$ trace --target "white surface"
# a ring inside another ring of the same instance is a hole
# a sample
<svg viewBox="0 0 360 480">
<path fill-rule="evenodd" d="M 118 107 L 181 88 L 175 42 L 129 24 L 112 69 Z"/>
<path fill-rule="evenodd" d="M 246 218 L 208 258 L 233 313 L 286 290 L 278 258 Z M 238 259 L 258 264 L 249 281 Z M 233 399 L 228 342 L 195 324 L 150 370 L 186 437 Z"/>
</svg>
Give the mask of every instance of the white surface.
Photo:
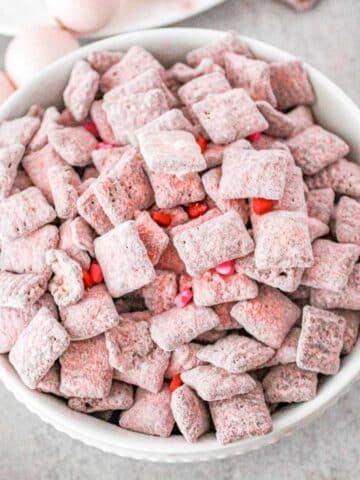
<svg viewBox="0 0 360 480">
<path fill-rule="evenodd" d="M 184 462 L 223 458 L 244 453 L 275 442 L 311 420 L 321 413 L 349 388 L 360 372 L 360 341 L 357 346 L 350 355 L 343 360 L 341 370 L 337 375 L 324 379 L 315 400 L 283 409 L 274 415 L 274 431 L 266 436 L 248 439 L 225 446 L 219 446 L 212 435 L 208 435 L 194 445 L 189 445 L 179 436 L 174 436 L 169 439 L 154 438 L 127 431 L 93 418 L 69 410 L 62 401 L 30 390 L 23 386 L 9 364 L 6 356 L 0 357 L 0 377 L 11 392 L 32 411 L 59 430 L 89 445 L 95 446 L 105 451 L 128 457 L 169 462 L 177 461 Z M 90 50 L 125 49 L 134 44 L 140 44 L 154 53 L 163 63 L 168 64 L 181 60 L 188 50 L 219 39 L 223 34 L 219 32 L 209 30 L 170 29 L 134 33 L 111 38 L 72 53 L 43 70 L 33 81 L 15 93 L 0 109 L 0 119 L 14 116 L 24 113 L 32 103 L 38 103 L 44 107 L 59 101 L 72 65 L 76 59 L 86 56 Z M 360 127 L 360 111 L 346 95 L 323 75 L 311 67 L 307 67 L 317 98 L 314 108 L 315 115 L 321 124 L 337 133 L 347 140 L 354 158 L 360 157 L 360 146 L 358 134 Z M 246 39 L 257 57 L 273 61 L 280 61 L 290 58 L 288 54 L 258 41 Z"/>
<path fill-rule="evenodd" d="M 81 35 L 87 38 L 99 38 L 125 32 L 157 27 L 174 23 L 198 14 L 212 7 L 221 3 L 226 0 L 116 0 L 117 6 L 110 21 L 101 29 L 95 32 Z M 52 23 L 54 21 L 48 13 L 45 4 L 45 0 L 0 0 L 0 33 L 8 35 L 14 35 L 30 25 Z"/>
</svg>

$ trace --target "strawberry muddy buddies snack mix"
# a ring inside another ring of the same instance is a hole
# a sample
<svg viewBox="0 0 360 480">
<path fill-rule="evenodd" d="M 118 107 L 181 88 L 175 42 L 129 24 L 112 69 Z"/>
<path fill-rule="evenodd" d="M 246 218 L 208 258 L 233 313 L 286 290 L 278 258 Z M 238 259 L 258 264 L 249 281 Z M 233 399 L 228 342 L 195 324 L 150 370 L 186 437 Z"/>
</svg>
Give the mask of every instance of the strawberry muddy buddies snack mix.
<svg viewBox="0 0 360 480">
<path fill-rule="evenodd" d="M 66 108 L 25 104 L 23 117 L 0 122 L 0 354 L 7 355 L 22 381 L 31 389 L 54 395 L 71 409 L 136 432 L 164 437 L 181 434 L 187 442 L 194 442 L 210 431 L 223 444 L 271 432 L 271 414 L 284 404 L 312 400 L 325 375 L 335 375 L 341 366 L 341 357 L 358 349 L 360 294 L 360 165 L 345 158 L 350 150 L 342 138 L 318 125 L 310 109 L 316 98 L 304 66 L 298 59 L 274 64 L 255 57 L 234 32 L 214 43 L 189 52 L 186 63 L 162 66 L 152 53 L 137 45 L 124 52 L 95 52 L 75 63 L 63 95 Z M 301 2 L 305 9 L 313 0 Z"/>
</svg>

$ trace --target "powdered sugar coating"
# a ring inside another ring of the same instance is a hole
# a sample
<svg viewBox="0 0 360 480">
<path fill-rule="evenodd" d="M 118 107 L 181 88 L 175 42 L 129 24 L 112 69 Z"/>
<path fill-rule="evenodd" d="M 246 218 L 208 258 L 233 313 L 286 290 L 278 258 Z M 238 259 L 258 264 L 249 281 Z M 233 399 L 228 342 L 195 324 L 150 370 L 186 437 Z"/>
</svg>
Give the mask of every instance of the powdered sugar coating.
<svg viewBox="0 0 360 480">
<path fill-rule="evenodd" d="M 20 144 L 26 147 L 27 146 L 38 129 L 40 125 L 40 121 L 39 118 L 31 116 L 25 116 L 18 118 L 1 122 L 0 129 L 0 147 L 5 147 L 10 146 L 14 144 Z"/>
<path fill-rule="evenodd" d="M 244 327 L 246 331 L 252 335 L 258 340 L 274 348 L 279 348 L 288 333 L 300 316 L 301 310 L 283 294 L 277 290 L 271 287 L 263 285 L 261 286 L 259 295 L 254 299 L 237 303 L 233 308 L 231 312 L 232 316 Z"/>
<path fill-rule="evenodd" d="M 104 335 L 86 340 L 71 343 L 69 347 L 63 355 L 59 359 L 61 367 L 61 380 L 60 389 L 61 393 L 69 397 L 75 397 L 101 399 L 108 396 L 110 392 L 112 380 L 112 369 L 109 364 Z"/>
<path fill-rule="evenodd" d="M 10 194 L 16 175 L 18 166 L 22 159 L 25 149 L 23 145 L 19 144 L 15 144 L 7 147 L 0 148 L 0 199 L 6 198 Z"/>
<path fill-rule="evenodd" d="M 160 270 L 156 270 L 156 278 L 149 284 L 142 288 L 141 292 L 146 306 L 153 314 L 158 314 L 170 309 L 175 306 L 175 297 L 177 293 L 177 278 L 174 272 Z"/>
<path fill-rule="evenodd" d="M 92 68 L 100 74 L 104 73 L 110 68 L 114 65 L 119 62 L 124 55 L 124 52 L 118 51 L 108 51 L 96 52 L 96 51 L 90 53 L 86 58 L 87 62 L 91 65 Z"/>
<path fill-rule="evenodd" d="M 312 399 L 316 396 L 317 382 L 317 375 L 316 373 L 303 370 L 297 367 L 295 363 L 284 365 L 279 365 L 271 368 L 269 372 L 265 377 L 262 383 L 264 390 L 265 399 L 269 403 L 288 403 L 308 401 Z"/>
<path fill-rule="evenodd" d="M 335 233 L 338 242 L 345 243 L 353 243 L 360 246 L 360 202 L 349 197 L 343 196 L 342 195 L 336 208 L 335 223 Z"/>
<path fill-rule="evenodd" d="M 210 411 L 215 427 L 217 440 L 222 444 L 230 443 L 239 440 L 254 436 L 263 435 L 272 431 L 272 423 L 269 410 L 266 405 L 262 388 L 259 384 L 255 389 L 248 393 L 243 395 L 239 395 L 227 400 L 223 400 L 215 401 L 210 403 Z"/>
<path fill-rule="evenodd" d="M 318 239 L 313 243 L 314 260 L 314 264 L 305 270 L 301 284 L 316 288 L 321 288 L 339 292 L 344 289 L 348 281 L 350 275 L 360 254 L 360 247 L 353 244 L 339 244 L 330 240 L 322 239 Z"/>
<path fill-rule="evenodd" d="M 136 226 L 139 236 L 145 247 L 148 256 L 153 265 L 156 265 L 159 261 L 169 242 L 169 239 L 167 235 L 160 226 L 157 225 L 152 219 L 148 212 L 137 212 L 135 215 L 135 220 Z"/>
<path fill-rule="evenodd" d="M 83 127 L 79 126 L 80 127 L 67 127 L 60 129 L 52 130 L 48 135 L 49 143 L 54 149 L 69 165 L 81 167 L 91 164 L 91 151 L 95 148 L 97 141 L 93 135 Z"/>
<path fill-rule="evenodd" d="M 227 144 L 241 138 L 244 138 L 253 133 L 268 129 L 268 124 L 264 118 L 257 109 L 255 104 L 244 89 L 233 89 L 227 92 L 219 94 L 210 94 L 205 99 L 193 104 L 193 110 L 200 123 L 209 136 L 212 142 L 220 144 Z"/>
<path fill-rule="evenodd" d="M 73 235 L 72 227 L 72 222 L 77 219 L 64 221 L 60 226 L 59 231 L 59 248 L 65 251 L 68 255 L 79 263 L 83 268 L 88 269 L 90 265 L 90 258 L 87 252 L 81 249 L 76 242 L 76 236 Z M 84 221 L 81 217 L 77 217 Z"/>
<path fill-rule="evenodd" d="M 70 398 L 68 402 L 69 407 L 74 410 L 86 413 L 91 413 L 99 411 L 116 410 L 128 410 L 133 404 L 133 387 L 125 383 L 117 381 L 113 381 L 109 395 L 103 399 L 83 398 Z"/>
<path fill-rule="evenodd" d="M 67 333 L 57 321 L 48 309 L 44 307 L 39 310 L 30 323 L 20 334 L 10 352 L 9 356 L 9 360 L 25 384 L 30 388 L 34 389 L 53 364 L 68 347 L 70 342 Z"/>
<path fill-rule="evenodd" d="M 332 375 L 338 372 L 340 364 L 340 355 L 343 346 L 345 327 L 346 323 L 344 318 L 328 311 L 319 309 L 311 306 L 304 306 L 303 313 L 302 327 L 298 345 L 296 361 L 297 366 L 305 370 L 322 373 L 326 375 Z"/>
<path fill-rule="evenodd" d="M 119 323 L 119 318 L 113 301 L 103 284 L 92 287 L 85 291 L 81 299 L 76 303 L 69 305 L 60 307 L 60 314 L 62 323 L 72 340 L 83 340 L 94 337 L 102 333 L 115 326 Z"/>
<path fill-rule="evenodd" d="M 239 214 L 232 210 L 225 213 L 181 233 L 177 233 L 173 238 L 174 244 L 181 258 L 185 263 L 187 271 L 190 275 L 196 276 L 217 265 L 222 262 L 246 255 L 253 250 L 253 242 L 247 231 Z"/>
<path fill-rule="evenodd" d="M 238 374 L 230 373 L 220 368 L 209 365 L 203 365 L 184 372 L 180 375 L 183 382 L 193 388 L 202 399 L 208 401 L 223 400 L 231 398 L 236 395 L 247 393 L 255 388 L 256 384 L 250 375 L 246 374 Z"/>
<path fill-rule="evenodd" d="M 292 132 L 291 136 L 295 136 L 314 124 L 314 120 L 311 109 L 308 107 L 303 105 L 299 105 L 301 106 L 296 107 L 290 111 L 286 114 L 289 119 L 293 122 L 294 128 Z"/>
<path fill-rule="evenodd" d="M 37 385 L 35 390 L 45 393 L 50 393 L 60 397 L 64 397 L 63 396 L 60 391 L 60 366 L 58 362 L 55 362 L 54 364 Z"/>
<path fill-rule="evenodd" d="M 80 214 L 99 235 L 103 235 L 108 232 L 113 228 L 113 225 L 100 204 L 96 195 L 95 196 L 95 191 L 96 181 L 93 181 L 80 196 L 78 199 L 77 204 L 78 213 Z"/>
<path fill-rule="evenodd" d="M 351 311 L 347 310 L 337 310 L 333 312 L 345 319 L 345 326 L 343 347 L 341 354 L 346 355 L 350 353 L 355 345 L 358 338 L 360 322 L 360 312 Z"/>
<path fill-rule="evenodd" d="M 210 417 L 206 405 L 196 394 L 193 390 L 186 385 L 178 387 L 172 394 L 171 399 L 171 408 L 177 425 L 180 431 L 186 440 L 191 443 L 194 442 L 205 433 L 210 430 Z"/>
<path fill-rule="evenodd" d="M 296 353 L 301 329 L 297 327 L 293 327 L 285 338 L 281 345 L 274 356 L 270 360 L 266 365 L 267 367 L 272 366 L 279 365 L 284 365 L 296 362 Z"/>
<path fill-rule="evenodd" d="M 20 334 L 29 323 L 38 310 L 38 305 L 34 304 L 22 308 L 0 307 L 0 353 L 8 353 L 15 343 Z"/>
<path fill-rule="evenodd" d="M 194 79 L 206 74 L 217 72 L 224 72 L 223 68 L 215 63 L 212 59 L 208 58 L 203 58 L 198 65 L 192 68 L 188 65 L 184 63 L 175 63 L 167 72 L 175 81 L 181 83 L 181 84 L 189 82 Z"/>
<path fill-rule="evenodd" d="M 210 363 L 215 366 L 226 370 L 231 373 L 238 374 L 253 370 L 262 366 L 274 355 L 275 351 L 271 348 L 260 343 L 253 339 L 243 336 L 235 334 L 232 334 L 220 339 L 213 345 L 208 345 L 201 350 L 197 355 L 200 360 Z"/>
<path fill-rule="evenodd" d="M 23 308 L 33 304 L 44 294 L 47 286 L 47 276 L 31 273 L 27 273 L 19 274 L 7 272 L 0 272 L 0 306 L 4 307 Z"/>
<path fill-rule="evenodd" d="M 197 354 L 202 348 L 202 346 L 196 343 L 190 342 L 190 343 L 182 345 L 174 350 L 171 354 L 170 361 L 167 369 L 165 373 L 165 378 L 172 379 L 176 375 L 204 364 L 205 363 L 197 358 Z"/>
<path fill-rule="evenodd" d="M 277 110 L 269 103 L 265 101 L 259 101 L 255 103 L 257 107 L 268 123 L 269 125 L 268 129 L 266 130 L 266 134 L 276 138 L 287 138 L 291 136 L 294 129 L 294 124 L 291 119 L 287 115 L 282 113 Z"/>
<path fill-rule="evenodd" d="M 174 418 L 172 413 L 170 404 L 171 400 L 171 395 L 166 384 L 159 393 L 154 393 L 148 392 L 142 389 L 138 389 L 135 398 L 134 405 L 128 410 L 121 415 L 119 425 L 123 428 L 134 431 L 162 437 L 170 437 L 174 424 Z"/>
<path fill-rule="evenodd" d="M 154 316 L 151 323 L 151 336 L 155 343 L 161 348 L 167 351 L 171 351 L 184 344 L 189 342 L 201 334 L 215 327 L 219 324 L 218 316 L 210 308 L 198 307 L 192 304 L 190 304 L 183 308 L 175 307 L 165 312 Z"/>
<path fill-rule="evenodd" d="M 58 217 L 63 219 L 74 218 L 77 213 L 77 208 L 76 204 L 78 197 L 77 189 L 75 187 L 72 182 L 73 169 L 69 166 L 53 166 L 48 169 L 48 179 L 52 197 L 54 200 L 55 209 Z"/>
<path fill-rule="evenodd" d="M 318 219 L 324 223 L 329 224 L 331 215 L 334 207 L 334 203 L 335 195 L 334 191 L 330 188 L 323 188 L 311 190 L 307 193 L 306 198 L 307 209 L 309 217 L 313 217 Z"/>
</svg>

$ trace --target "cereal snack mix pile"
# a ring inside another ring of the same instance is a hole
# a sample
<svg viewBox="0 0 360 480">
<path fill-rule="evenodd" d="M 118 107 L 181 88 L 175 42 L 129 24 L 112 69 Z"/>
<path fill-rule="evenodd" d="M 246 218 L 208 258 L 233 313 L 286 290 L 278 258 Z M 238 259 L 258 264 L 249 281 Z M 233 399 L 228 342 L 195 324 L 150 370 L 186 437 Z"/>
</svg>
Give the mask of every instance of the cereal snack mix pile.
<svg viewBox="0 0 360 480">
<path fill-rule="evenodd" d="M 316 98 L 304 67 L 298 59 L 274 64 L 255 58 L 247 45 L 231 32 L 218 42 L 189 52 L 184 63 L 178 63 L 167 69 L 149 52 L 137 45 L 122 53 L 106 52 L 76 62 L 63 94 L 64 107 L 33 108 L 21 118 L 0 123 L 0 347 L 26 387 L 57 396 L 79 413 L 98 416 L 127 430 L 164 437 L 180 433 L 190 443 L 213 431 L 222 445 L 272 431 L 272 413 L 286 404 L 313 400 L 321 377 L 338 373 L 343 355 L 349 354 L 357 341 L 360 318 L 360 166 L 346 159 L 350 149 L 344 140 L 316 123 L 311 110 Z"/>
</svg>

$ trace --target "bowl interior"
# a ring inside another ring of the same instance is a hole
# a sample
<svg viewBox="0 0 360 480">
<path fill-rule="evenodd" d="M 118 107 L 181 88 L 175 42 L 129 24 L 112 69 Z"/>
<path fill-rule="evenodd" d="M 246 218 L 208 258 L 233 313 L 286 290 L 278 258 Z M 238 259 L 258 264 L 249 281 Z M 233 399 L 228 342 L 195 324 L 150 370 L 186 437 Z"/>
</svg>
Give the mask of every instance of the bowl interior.
<svg viewBox="0 0 360 480">
<path fill-rule="evenodd" d="M 360 341 L 353 350 L 343 361 L 340 372 L 333 377 L 326 378 L 320 386 L 316 398 L 312 401 L 283 408 L 273 416 L 274 424 L 273 432 L 265 436 L 252 438 L 224 446 L 219 445 L 212 434 L 205 435 L 197 444 L 188 444 L 181 436 L 173 436 L 167 439 L 148 436 L 123 430 L 116 426 L 70 410 L 62 400 L 27 389 L 20 381 L 17 375 L 9 363 L 6 355 L 0 355 L 0 378 L 8 389 L 31 411 L 59 430 L 87 444 L 121 456 L 167 462 L 186 462 L 207 460 L 241 454 L 268 444 L 273 443 L 321 413 L 343 393 L 347 390 L 360 373 Z M 148 49 L 166 66 L 178 61 L 182 61 L 189 50 L 221 38 L 226 33 L 213 30 L 176 28 L 131 33 L 110 38 L 87 46 L 72 53 L 52 64 L 35 77 L 33 81 L 13 94 L 0 109 L 0 120 L 22 116 L 32 104 L 36 103 L 46 107 L 50 105 L 61 105 L 63 91 L 73 64 L 77 59 L 86 57 L 89 52 L 107 50 L 126 49 L 135 44 L 141 45 Z M 360 111 L 350 99 L 334 84 L 314 68 L 306 66 L 316 93 L 317 100 L 314 109 L 315 116 L 320 124 L 342 136 L 350 145 L 352 159 L 359 161 L 360 157 L 359 131 L 360 127 Z M 282 61 L 292 58 L 291 55 L 267 44 L 243 36 L 258 57 L 271 61 Z"/>
</svg>

